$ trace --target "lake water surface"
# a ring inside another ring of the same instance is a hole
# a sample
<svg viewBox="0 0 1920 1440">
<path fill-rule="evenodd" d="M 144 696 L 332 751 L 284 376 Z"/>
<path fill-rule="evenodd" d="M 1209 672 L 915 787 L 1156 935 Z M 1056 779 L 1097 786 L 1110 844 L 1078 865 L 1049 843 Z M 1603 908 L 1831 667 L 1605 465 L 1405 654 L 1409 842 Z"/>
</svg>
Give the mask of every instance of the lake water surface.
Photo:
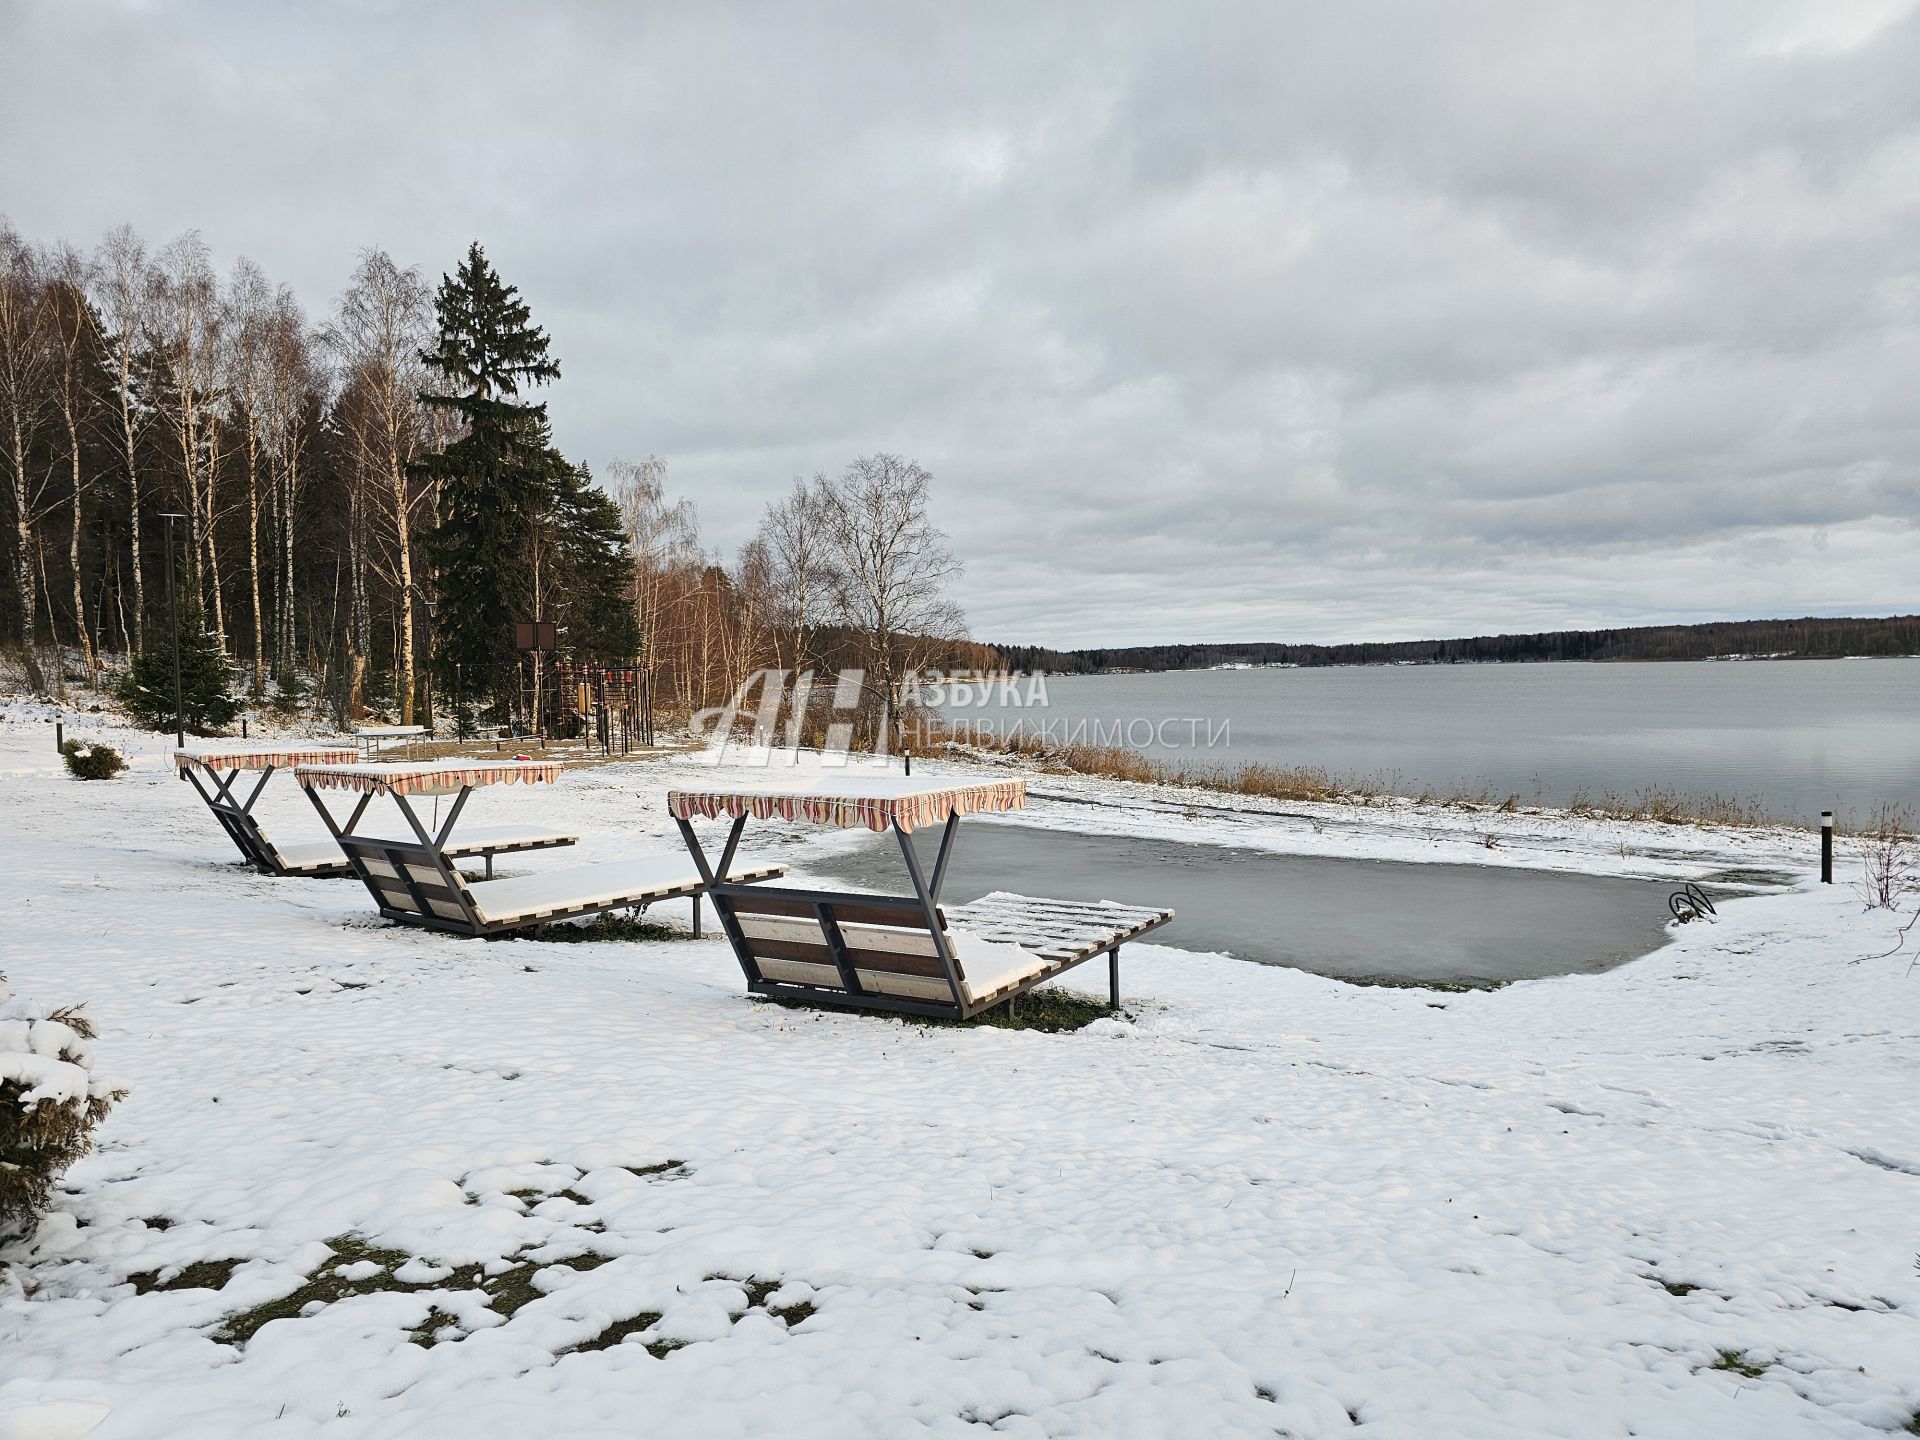
<svg viewBox="0 0 1920 1440">
<path fill-rule="evenodd" d="M 1487 866 L 1372 861 L 1289 855 L 1228 846 L 1084 834 L 975 819 L 961 826 L 942 900 L 960 904 L 993 890 L 1172 907 L 1177 919 L 1150 938 L 1182 949 L 1219 952 L 1349 980 L 1480 984 L 1603 969 L 1656 950 L 1666 940 L 1666 897 L 1673 884 Z M 911 893 L 897 842 L 889 833 L 808 866 L 863 892 Z M 939 839 L 934 830 L 914 837 L 930 870 Z"/>
<path fill-rule="evenodd" d="M 1584 787 L 1595 799 L 1610 791 L 1626 796 L 1659 787 L 1755 802 L 1777 818 L 1813 823 L 1825 807 L 1860 820 L 1883 798 L 1920 807 L 1920 659 L 1341 667 L 1047 678 L 1044 708 L 992 702 L 944 706 L 949 721 L 1015 724 L 1129 746 L 1177 762 L 1319 766 L 1340 774 L 1386 774 L 1400 793 L 1488 786 L 1497 794 L 1563 804 Z"/>
</svg>

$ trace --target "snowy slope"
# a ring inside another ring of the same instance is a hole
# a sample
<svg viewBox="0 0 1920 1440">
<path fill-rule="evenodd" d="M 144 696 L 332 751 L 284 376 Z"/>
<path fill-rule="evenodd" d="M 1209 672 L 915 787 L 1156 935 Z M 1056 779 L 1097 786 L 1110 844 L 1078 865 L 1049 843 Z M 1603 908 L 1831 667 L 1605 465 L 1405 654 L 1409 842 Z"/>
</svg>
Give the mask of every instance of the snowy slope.
<svg viewBox="0 0 1920 1440">
<path fill-rule="evenodd" d="M 0 720 L 0 966 L 23 992 L 89 1002 L 101 1064 L 133 1087 L 31 1251 L 0 1256 L 0 1436 L 914 1436 L 1870 1436 L 1902 1431 L 1920 1406 L 1920 985 L 1888 922 L 1839 885 L 1738 901 L 1642 963 L 1471 995 L 1366 988 L 1156 945 L 1129 947 L 1132 1018 L 1069 1034 L 939 1029 L 751 1004 L 722 944 L 557 945 L 464 941 L 381 926 L 353 881 L 277 881 L 242 872 L 198 802 L 142 740 L 128 777 L 88 786 L 64 778 L 43 723 Z M 1631 870 L 1635 843 L 1690 851 L 1701 868 L 1788 860 L 1795 839 L 1382 812 L 1210 817 L 1133 787 L 1048 779 L 1028 818 L 1042 824 L 1123 823 L 1283 848 Z M 527 857 L 521 872 L 671 847 L 663 792 L 690 774 L 683 762 L 586 769 L 474 801 L 474 821 L 579 825 L 580 856 Z M 340 1297 L 221 1345 L 218 1327 L 361 1254 L 324 1248 L 344 1235 L 381 1251 L 329 1281 Z M 806 867 L 801 832 L 770 825 L 755 852 Z M 289 833 L 318 828 L 291 788 L 271 800 Z M 218 1288 L 175 1288 L 174 1269 L 207 1260 Z M 637 1316 L 627 1342 L 573 1351 Z M 1514 843 L 1488 855 L 1480 835 L 1498 823 Z"/>
</svg>

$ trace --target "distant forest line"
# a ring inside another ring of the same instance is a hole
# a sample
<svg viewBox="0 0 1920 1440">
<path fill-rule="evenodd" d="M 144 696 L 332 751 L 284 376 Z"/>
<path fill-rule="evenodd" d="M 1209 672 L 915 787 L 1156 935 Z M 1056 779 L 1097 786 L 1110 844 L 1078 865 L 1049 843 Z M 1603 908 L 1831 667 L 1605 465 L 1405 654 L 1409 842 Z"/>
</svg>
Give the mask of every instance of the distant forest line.
<svg viewBox="0 0 1920 1440">
<path fill-rule="evenodd" d="M 1815 658 L 1920 656 L 1920 615 L 1879 618 L 1812 618 L 1739 621 L 1333 645 L 1274 642 L 1175 644 L 1059 650 L 1034 646 L 995 646 L 1005 668 L 1021 673 L 1094 674 L 1107 672 L 1192 670 L 1232 664 L 1316 666 L 1397 664 L 1518 663 L 1560 661 L 1680 661 L 1732 656 Z"/>
</svg>

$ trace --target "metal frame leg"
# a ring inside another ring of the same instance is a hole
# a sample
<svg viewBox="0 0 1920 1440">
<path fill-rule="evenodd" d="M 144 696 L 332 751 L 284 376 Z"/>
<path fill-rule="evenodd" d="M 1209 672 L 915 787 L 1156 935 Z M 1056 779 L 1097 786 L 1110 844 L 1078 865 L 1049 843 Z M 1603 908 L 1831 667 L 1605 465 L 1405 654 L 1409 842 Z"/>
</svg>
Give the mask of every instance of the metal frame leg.
<svg viewBox="0 0 1920 1440">
<path fill-rule="evenodd" d="M 958 967 L 940 920 L 936 898 L 923 873 L 909 833 L 895 821 L 893 828 L 917 898 L 920 902 L 933 944 L 947 980 L 956 1010 L 962 1019 L 966 1016 L 968 1006 Z M 942 858 L 947 854 L 952 836 L 951 829 L 942 844 Z M 957 819 L 957 814 L 948 821 L 951 828 Z"/>
</svg>

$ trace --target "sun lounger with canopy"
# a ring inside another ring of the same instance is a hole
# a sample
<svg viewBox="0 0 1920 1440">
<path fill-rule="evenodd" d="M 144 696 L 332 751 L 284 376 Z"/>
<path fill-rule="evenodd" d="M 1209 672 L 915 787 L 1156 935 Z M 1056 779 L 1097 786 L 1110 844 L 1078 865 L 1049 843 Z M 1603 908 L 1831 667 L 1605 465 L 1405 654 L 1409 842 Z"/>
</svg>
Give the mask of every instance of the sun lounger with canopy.
<svg viewBox="0 0 1920 1440">
<path fill-rule="evenodd" d="M 675 854 L 587 864 L 526 876 L 468 881 L 459 871 L 445 843 L 474 789 L 487 785 L 557 782 L 562 766 L 546 761 L 449 760 L 419 763 L 329 763 L 298 766 L 295 776 L 386 918 L 459 934 L 489 936 L 609 910 L 639 908 L 671 898 L 693 898 L 696 934 L 704 877 L 685 857 Z M 355 828 L 377 794 L 389 796 L 413 832 L 411 840 L 396 840 L 358 834 Z M 414 796 L 454 797 L 437 831 L 429 828 L 412 803 Z M 332 789 L 361 795 L 344 824 L 337 821 L 319 792 Z M 784 864 L 746 866 L 736 879 L 751 882 L 784 874 Z"/>
<path fill-rule="evenodd" d="M 334 840 L 285 844 L 276 843 L 261 825 L 254 809 L 274 771 L 306 764 L 345 764 L 355 760 L 355 745 L 301 744 L 208 745 L 182 748 L 173 753 L 178 772 L 191 782 L 246 861 L 264 873 L 282 877 L 316 878 L 348 875 L 353 867 Z M 577 836 L 547 829 L 504 826 L 470 827 L 449 841 L 445 854 L 454 859 L 483 859 L 490 874 L 494 855 L 575 844 Z M 241 776 L 257 774 L 250 786 L 242 783 Z"/>
<path fill-rule="evenodd" d="M 1001 1004 L 1100 954 L 1108 955 L 1110 1003 L 1119 1008 L 1119 948 L 1173 919 L 1173 911 L 1114 903 L 1055 900 L 995 892 L 969 904 L 944 909 L 938 904 L 962 815 L 1011 811 L 1025 805 L 1024 780 L 942 781 L 891 775 L 844 775 L 760 787 L 669 792 L 668 803 L 751 990 L 769 997 L 822 1005 L 964 1019 Z M 728 868 L 748 817 L 895 832 L 913 892 L 909 897 L 733 884 Z M 711 868 L 691 822 L 725 816 L 733 821 L 718 867 Z M 943 827 L 935 865 L 927 872 L 912 844 L 912 831 L 937 824 Z"/>
</svg>

